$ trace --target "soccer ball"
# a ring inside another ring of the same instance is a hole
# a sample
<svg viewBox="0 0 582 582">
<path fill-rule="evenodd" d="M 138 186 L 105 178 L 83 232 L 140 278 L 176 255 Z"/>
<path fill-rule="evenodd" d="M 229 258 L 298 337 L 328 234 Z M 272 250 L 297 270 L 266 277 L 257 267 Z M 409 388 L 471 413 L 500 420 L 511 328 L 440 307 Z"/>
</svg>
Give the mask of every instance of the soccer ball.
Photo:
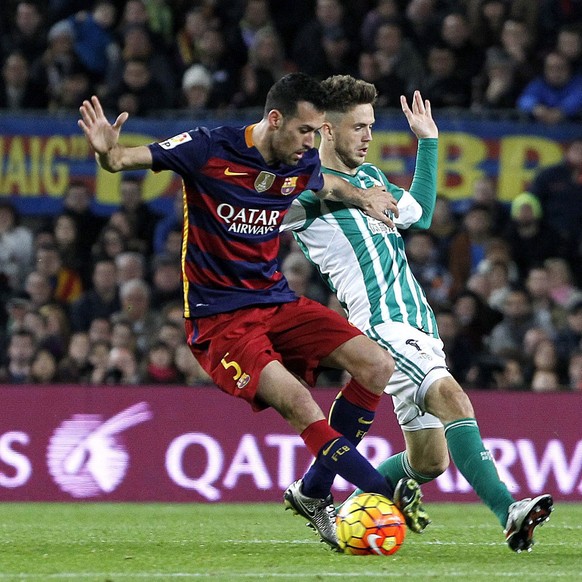
<svg viewBox="0 0 582 582">
<path fill-rule="evenodd" d="M 347 501 L 340 509 L 337 516 L 337 534 L 341 551 L 347 554 L 358 555 L 392 555 L 401 547 L 406 535 L 406 524 L 403 516 L 394 503 L 384 496 L 374 493 L 362 493 Z"/>
</svg>

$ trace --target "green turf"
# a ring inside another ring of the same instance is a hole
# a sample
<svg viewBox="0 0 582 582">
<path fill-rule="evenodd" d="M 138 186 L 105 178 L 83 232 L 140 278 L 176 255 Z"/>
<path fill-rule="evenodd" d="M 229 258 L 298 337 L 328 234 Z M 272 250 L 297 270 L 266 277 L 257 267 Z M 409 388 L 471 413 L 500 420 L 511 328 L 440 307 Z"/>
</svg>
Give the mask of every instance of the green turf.
<svg viewBox="0 0 582 582">
<path fill-rule="evenodd" d="M 34 581 L 99 582 L 214 580 L 228 582 L 260 580 L 293 581 L 351 581 L 405 578 L 412 581 L 435 580 L 507 580 L 511 577 L 521 580 L 582 580 L 582 504 L 558 504 L 550 522 L 536 532 L 536 546 L 532 553 L 514 554 L 505 546 L 500 529 L 491 514 L 481 505 L 430 504 L 432 523 L 423 535 L 409 534 L 400 551 L 391 557 L 340 555 L 327 550 L 299 518 L 275 504 L 15 504 L 5 503 L 0 506 L 0 582 Z"/>
</svg>

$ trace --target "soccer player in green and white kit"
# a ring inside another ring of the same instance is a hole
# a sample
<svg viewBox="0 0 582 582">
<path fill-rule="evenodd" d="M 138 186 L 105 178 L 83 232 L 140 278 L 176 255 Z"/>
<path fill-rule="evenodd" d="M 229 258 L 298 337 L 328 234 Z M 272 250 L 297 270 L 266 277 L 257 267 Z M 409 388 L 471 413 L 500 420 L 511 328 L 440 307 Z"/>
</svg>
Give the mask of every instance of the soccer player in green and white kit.
<svg viewBox="0 0 582 582">
<path fill-rule="evenodd" d="M 495 514 L 503 527 L 508 545 L 514 551 L 532 550 L 534 528 L 548 519 L 553 507 L 552 497 L 546 494 L 516 502 L 499 477 L 490 453 L 485 449 L 469 398 L 447 369 L 434 314 L 407 261 L 403 240 L 397 229 L 388 227 L 354 207 L 317 198 L 308 190 L 295 201 L 286 218 L 286 228 L 293 230 L 300 247 L 314 265 L 347 312 L 349 321 L 389 351 L 395 360 L 397 368 L 384 391 L 393 397 L 395 412 L 404 435 L 406 449 L 383 462 L 378 470 L 396 484 L 401 478 L 411 478 L 421 483 L 434 479 L 448 467 L 449 456 L 482 500 Z M 399 216 L 394 223 L 400 228 L 429 228 L 435 207 L 438 129 L 432 117 L 430 104 L 416 91 L 410 108 L 405 97 L 401 97 L 402 108 L 412 131 L 419 140 L 416 167 L 409 193 L 391 184 L 377 167 L 365 162 L 374 123 L 374 105 L 377 93 L 373 85 L 349 76 L 337 75 L 322 82 L 329 96 L 326 119 L 321 131 L 320 155 L 325 172 L 337 175 L 359 187 L 385 185 L 398 201 Z M 307 486 L 316 479 L 335 477 L 316 461 L 302 479 Z M 332 422 L 337 399 L 329 415 Z"/>
</svg>

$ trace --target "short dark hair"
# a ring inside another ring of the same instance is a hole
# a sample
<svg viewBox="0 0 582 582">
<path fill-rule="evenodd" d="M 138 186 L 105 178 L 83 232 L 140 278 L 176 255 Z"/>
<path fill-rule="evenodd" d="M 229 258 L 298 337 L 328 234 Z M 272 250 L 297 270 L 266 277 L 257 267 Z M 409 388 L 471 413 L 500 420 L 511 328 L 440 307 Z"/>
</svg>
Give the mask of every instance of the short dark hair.
<svg viewBox="0 0 582 582">
<path fill-rule="evenodd" d="M 378 95 L 376 87 L 372 84 L 348 75 L 334 75 L 324 80 L 321 84 L 326 93 L 327 99 L 327 112 L 345 113 L 357 105 L 368 104 L 374 105 Z"/>
<path fill-rule="evenodd" d="M 284 76 L 273 85 L 267 94 L 264 111 L 265 118 L 269 112 L 274 109 L 278 110 L 285 116 L 294 116 L 297 111 L 298 102 L 307 102 L 312 104 L 317 111 L 324 112 L 327 104 L 326 94 L 319 81 L 303 73 L 291 73 Z"/>
</svg>

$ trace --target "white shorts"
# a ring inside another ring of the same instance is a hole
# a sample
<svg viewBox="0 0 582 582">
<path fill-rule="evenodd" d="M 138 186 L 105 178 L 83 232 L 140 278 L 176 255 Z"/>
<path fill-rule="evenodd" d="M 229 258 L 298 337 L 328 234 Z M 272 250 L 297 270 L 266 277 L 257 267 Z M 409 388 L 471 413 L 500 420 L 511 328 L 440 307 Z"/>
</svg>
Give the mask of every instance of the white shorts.
<svg viewBox="0 0 582 582">
<path fill-rule="evenodd" d="M 414 431 L 431 428 L 443 428 L 442 424 L 438 418 L 425 412 L 424 401 L 427 390 L 438 379 L 451 376 L 446 364 L 446 358 L 441 340 L 428 335 L 410 325 L 397 322 L 382 323 L 364 332 L 372 339 L 387 350 L 395 359 L 396 369 L 384 391 L 392 396 L 395 413 L 403 431 Z"/>
</svg>

